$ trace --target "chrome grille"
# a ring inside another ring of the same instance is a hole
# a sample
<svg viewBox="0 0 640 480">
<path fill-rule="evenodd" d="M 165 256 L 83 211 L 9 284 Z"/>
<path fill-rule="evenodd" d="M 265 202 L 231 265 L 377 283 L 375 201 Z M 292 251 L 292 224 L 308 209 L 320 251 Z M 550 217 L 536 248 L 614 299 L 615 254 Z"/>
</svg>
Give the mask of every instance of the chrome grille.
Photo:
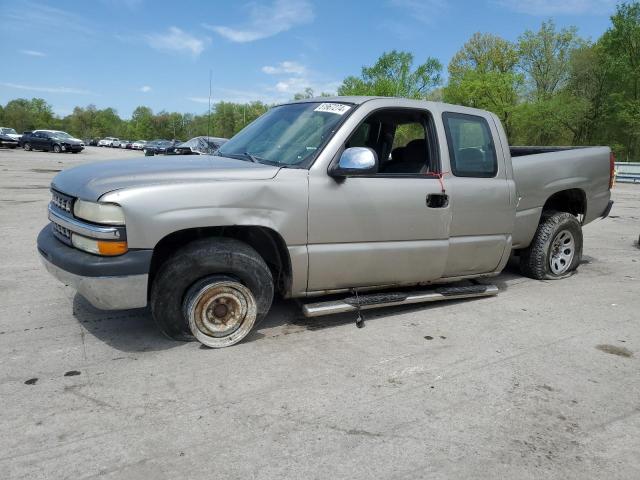
<svg viewBox="0 0 640 480">
<path fill-rule="evenodd" d="M 73 203 L 73 198 L 56 191 L 52 189 L 52 196 L 51 203 L 60 210 L 68 213 L 72 213 Z"/>
<path fill-rule="evenodd" d="M 71 239 L 71 234 L 70 230 L 56 223 L 52 222 L 53 228 L 55 233 L 64 237 L 69 240 Z"/>
</svg>

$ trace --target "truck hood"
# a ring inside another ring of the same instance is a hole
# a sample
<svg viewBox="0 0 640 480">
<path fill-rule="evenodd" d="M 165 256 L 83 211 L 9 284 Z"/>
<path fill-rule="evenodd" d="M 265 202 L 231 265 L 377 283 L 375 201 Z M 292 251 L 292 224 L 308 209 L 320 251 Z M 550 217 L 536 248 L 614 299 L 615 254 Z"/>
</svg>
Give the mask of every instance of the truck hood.
<svg viewBox="0 0 640 480">
<path fill-rule="evenodd" d="M 60 192 L 86 200 L 95 201 L 108 192 L 125 188 L 167 183 L 245 180 L 264 180 L 274 178 L 280 167 L 254 163 L 247 161 L 216 156 L 175 155 L 177 156 L 157 156 L 92 163 L 65 170 L 54 177 L 52 187 Z"/>
</svg>

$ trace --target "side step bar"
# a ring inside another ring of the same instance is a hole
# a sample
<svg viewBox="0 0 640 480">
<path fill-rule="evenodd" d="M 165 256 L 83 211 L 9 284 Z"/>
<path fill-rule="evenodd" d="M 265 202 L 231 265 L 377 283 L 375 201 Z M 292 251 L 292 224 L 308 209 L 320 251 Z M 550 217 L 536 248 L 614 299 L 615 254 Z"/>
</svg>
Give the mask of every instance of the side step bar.
<svg viewBox="0 0 640 480">
<path fill-rule="evenodd" d="M 491 296 L 498 295 L 499 289 L 494 285 L 478 285 L 451 287 L 441 287 L 436 289 L 421 291 L 371 294 L 352 296 L 344 299 L 304 304 L 302 310 L 305 317 L 313 317 L 383 307 L 459 299 Z"/>
</svg>

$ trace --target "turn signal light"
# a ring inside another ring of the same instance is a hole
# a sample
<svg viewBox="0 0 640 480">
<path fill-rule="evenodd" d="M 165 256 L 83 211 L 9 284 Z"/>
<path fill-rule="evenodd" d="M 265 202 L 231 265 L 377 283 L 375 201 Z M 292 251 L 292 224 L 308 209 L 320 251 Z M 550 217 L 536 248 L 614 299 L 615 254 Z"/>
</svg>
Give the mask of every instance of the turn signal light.
<svg viewBox="0 0 640 480">
<path fill-rule="evenodd" d="M 116 242 L 112 241 L 97 241 L 98 250 L 100 255 L 109 256 L 114 256 L 123 254 L 127 252 L 128 248 L 126 241 L 120 241 Z"/>
</svg>

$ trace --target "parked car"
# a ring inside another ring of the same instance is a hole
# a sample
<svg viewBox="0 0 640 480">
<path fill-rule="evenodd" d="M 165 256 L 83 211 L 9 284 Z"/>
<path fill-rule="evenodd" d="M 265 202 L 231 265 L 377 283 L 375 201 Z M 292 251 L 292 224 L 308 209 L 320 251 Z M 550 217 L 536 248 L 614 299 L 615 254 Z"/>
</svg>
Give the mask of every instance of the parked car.
<svg viewBox="0 0 640 480">
<path fill-rule="evenodd" d="M 78 138 L 74 137 L 68 133 L 63 131 L 53 130 L 40 129 L 38 130 L 34 130 L 33 133 L 39 132 L 46 133 L 59 138 L 71 140 L 71 141 L 80 143 L 84 148 L 84 141 Z"/>
<path fill-rule="evenodd" d="M 200 137 L 195 137 L 187 141 L 168 148 L 166 154 L 186 155 L 197 154 L 213 154 L 229 139 L 215 137 L 198 136 Z"/>
<path fill-rule="evenodd" d="M 103 139 L 99 140 L 97 146 L 100 147 L 112 147 L 114 142 L 119 142 L 119 139 L 115 137 L 106 137 Z"/>
<path fill-rule="evenodd" d="M 132 143 L 130 140 L 120 140 L 119 144 L 119 148 L 124 149 L 131 149 Z"/>
<path fill-rule="evenodd" d="M 174 146 L 176 144 L 172 141 L 168 140 L 157 139 L 159 140 L 154 140 L 147 143 L 143 149 L 146 154 L 161 154 L 166 153 L 167 149 Z"/>
<path fill-rule="evenodd" d="M 90 146 L 97 146 L 98 144 L 98 139 L 90 138 L 83 140 L 84 144 Z"/>
<path fill-rule="evenodd" d="M 139 140 L 132 143 L 132 149 L 137 150 L 143 150 L 145 146 L 148 142 L 145 140 Z"/>
<path fill-rule="evenodd" d="M 72 137 L 64 132 L 45 130 L 36 130 L 32 132 L 25 132 L 22 137 L 20 142 L 25 151 L 36 150 L 51 151 L 56 153 L 67 152 L 78 153 L 84 149 L 84 144 L 79 140 Z"/>
<path fill-rule="evenodd" d="M 13 149 L 19 146 L 19 141 L 12 137 L 12 136 L 2 133 L 0 133 L 0 146 Z"/>
<path fill-rule="evenodd" d="M 441 300 L 496 295 L 498 287 L 486 284 L 448 285 L 455 282 L 499 275 L 513 252 L 518 255 L 522 274 L 541 280 L 559 280 L 569 276 L 580 266 L 583 247 L 582 227 L 610 213 L 614 158 L 609 147 L 509 147 L 503 126 L 496 114 L 473 108 L 400 98 L 337 97 L 299 101 L 274 107 L 222 146 L 214 156 L 166 159 L 151 165 L 147 159 L 87 164 L 59 173 L 52 181 L 53 200 L 49 207 L 50 224 L 39 233 L 37 247 L 49 272 L 103 310 L 149 307 L 159 328 L 174 339 L 194 338 L 211 347 L 231 346 L 243 339 L 269 310 L 275 293 L 289 299 L 344 293 L 342 297 L 303 304 L 302 313 L 309 317 L 378 307 Z"/>
<path fill-rule="evenodd" d="M 18 134 L 15 129 L 7 127 L 0 127 L 0 134 L 6 135 L 19 142 L 22 135 Z"/>
</svg>

